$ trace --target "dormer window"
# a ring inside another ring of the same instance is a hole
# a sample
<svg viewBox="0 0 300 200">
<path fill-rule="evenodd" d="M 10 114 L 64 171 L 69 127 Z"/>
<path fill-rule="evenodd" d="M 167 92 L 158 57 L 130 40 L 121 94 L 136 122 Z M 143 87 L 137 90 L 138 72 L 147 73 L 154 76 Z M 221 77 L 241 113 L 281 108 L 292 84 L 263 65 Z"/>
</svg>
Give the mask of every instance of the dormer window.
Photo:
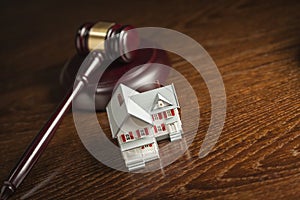
<svg viewBox="0 0 300 200">
<path fill-rule="evenodd" d="M 117 95 L 118 101 L 120 106 L 122 106 L 122 105 L 124 102 L 124 100 L 121 94 L 119 94 Z"/>
</svg>

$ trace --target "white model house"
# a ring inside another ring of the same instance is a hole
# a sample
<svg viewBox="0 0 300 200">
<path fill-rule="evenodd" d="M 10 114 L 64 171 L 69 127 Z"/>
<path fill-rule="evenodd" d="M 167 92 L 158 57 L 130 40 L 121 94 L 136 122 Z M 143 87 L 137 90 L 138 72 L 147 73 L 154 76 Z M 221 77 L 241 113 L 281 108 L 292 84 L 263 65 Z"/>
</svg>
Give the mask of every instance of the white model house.
<svg viewBox="0 0 300 200">
<path fill-rule="evenodd" d="M 133 170 L 145 167 L 145 162 L 159 158 L 158 146 L 157 141 L 168 138 L 172 141 L 177 140 L 182 138 L 182 129 L 181 122 L 178 110 L 179 105 L 174 85 L 170 85 L 145 92 L 140 93 L 122 84 L 120 84 L 114 93 L 109 103 L 106 108 L 113 138 L 117 138 L 126 165 L 130 171 Z"/>
</svg>

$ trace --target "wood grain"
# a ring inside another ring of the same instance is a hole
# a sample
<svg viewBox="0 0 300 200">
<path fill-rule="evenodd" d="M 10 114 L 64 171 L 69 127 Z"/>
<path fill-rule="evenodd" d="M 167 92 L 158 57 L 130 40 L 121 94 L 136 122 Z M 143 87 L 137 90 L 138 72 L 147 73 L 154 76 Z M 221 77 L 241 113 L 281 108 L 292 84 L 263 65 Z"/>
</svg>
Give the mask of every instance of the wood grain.
<svg viewBox="0 0 300 200">
<path fill-rule="evenodd" d="M 0 145 L 0 182 L 5 180 L 11 168 L 15 165 L 22 153 L 54 109 L 63 95 L 58 79 L 62 67 L 68 58 L 74 55 L 74 33 L 78 25 L 86 21 L 109 20 L 140 27 L 149 26 L 165 27 L 180 31 L 192 37 L 208 51 L 218 66 L 224 81 L 227 97 L 227 113 L 225 126 L 216 146 L 210 154 L 202 159 L 198 158 L 198 153 L 209 125 L 211 113 L 210 108 L 210 97 L 204 81 L 178 56 L 171 55 L 172 65 L 186 77 L 196 91 L 201 112 L 201 117 L 197 135 L 188 150 L 179 160 L 160 171 L 144 174 L 124 173 L 106 167 L 91 156 L 83 146 L 76 132 L 71 113 L 66 116 L 47 150 L 12 199 L 209 199 L 300 199 L 300 31 L 300 1 L 206 1 L 119 1 L 96 1 L 88 3 L 81 1 L 64 2 L 53 1 L 6 3 L 1 4 L 1 64 Z M 101 124 L 108 130 L 106 113 L 99 113 L 98 117 Z"/>
</svg>

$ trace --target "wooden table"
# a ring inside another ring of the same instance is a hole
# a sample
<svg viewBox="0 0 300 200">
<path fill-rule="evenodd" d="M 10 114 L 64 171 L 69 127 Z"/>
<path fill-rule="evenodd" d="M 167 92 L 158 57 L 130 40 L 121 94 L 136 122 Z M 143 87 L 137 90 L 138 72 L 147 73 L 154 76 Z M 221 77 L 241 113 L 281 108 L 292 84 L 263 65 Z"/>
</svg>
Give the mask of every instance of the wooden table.
<svg viewBox="0 0 300 200">
<path fill-rule="evenodd" d="M 46 151 L 20 187 L 13 199 L 151 199 L 155 198 L 226 199 L 299 199 L 300 195 L 300 30 L 300 1 L 232 1 L 165 1 L 119 1 L 96 1 L 92 3 L 82 1 L 60 2 L 52 1 L 33 2 L 1 3 L 1 89 L 0 122 L 1 126 L 0 141 L 0 182 L 5 181 L 10 170 L 16 163 L 27 146 L 47 119 L 64 94 L 58 80 L 62 67 L 68 58 L 75 54 L 74 43 L 74 32 L 81 23 L 88 21 L 107 20 L 127 24 L 132 24 L 137 27 L 150 26 L 165 27 L 179 31 L 192 37 L 206 49 L 217 64 L 224 81 L 227 98 L 227 113 L 225 125 L 217 144 L 207 157 L 200 159 L 198 153 L 209 125 L 211 113 L 209 93 L 203 81 L 196 87 L 201 113 L 201 117 L 197 135 L 185 155 L 162 171 L 140 174 L 120 172 L 105 166 L 92 157 L 82 144 L 76 132 L 71 113 L 66 116 Z M 192 72 L 185 68 L 185 63 L 171 55 L 172 64 L 176 70 L 181 70 L 191 83 L 195 83 Z M 106 113 L 98 113 L 100 117 L 105 125 Z"/>
</svg>

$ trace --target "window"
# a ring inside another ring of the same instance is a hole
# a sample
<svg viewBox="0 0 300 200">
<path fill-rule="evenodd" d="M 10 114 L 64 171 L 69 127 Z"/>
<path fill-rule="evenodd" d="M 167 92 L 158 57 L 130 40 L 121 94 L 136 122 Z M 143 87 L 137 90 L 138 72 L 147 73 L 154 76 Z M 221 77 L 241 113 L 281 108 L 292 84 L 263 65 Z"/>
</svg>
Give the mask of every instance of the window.
<svg viewBox="0 0 300 200">
<path fill-rule="evenodd" d="M 162 132 L 166 130 L 165 124 L 160 124 L 162 125 L 158 125 L 154 126 L 154 130 L 156 134 L 157 132 L 159 132 L 157 133 Z"/>
<path fill-rule="evenodd" d="M 117 95 L 119 104 L 121 107 L 124 102 L 124 100 L 121 94 L 119 94 Z"/>
<path fill-rule="evenodd" d="M 143 128 L 145 129 L 140 129 L 136 130 L 136 131 L 138 138 L 141 138 L 147 136 L 145 135 L 149 135 L 149 133 L 148 128 Z"/>
<path fill-rule="evenodd" d="M 161 113 L 156 113 L 158 114 L 153 114 L 152 117 L 153 121 L 160 120 L 163 118 L 163 114 Z"/>
<path fill-rule="evenodd" d="M 168 110 L 167 109 L 166 114 L 168 118 L 174 116 L 175 116 L 175 112 L 174 109 L 170 109 L 172 110 Z"/>
<path fill-rule="evenodd" d="M 134 136 L 133 136 L 132 132 L 128 132 L 130 133 L 122 134 L 121 133 L 121 138 L 123 142 L 127 142 L 133 140 L 134 140 Z"/>
<path fill-rule="evenodd" d="M 159 108 L 163 107 L 164 105 L 163 101 L 159 100 L 157 103 Z"/>
<path fill-rule="evenodd" d="M 125 138 L 126 136 L 126 140 L 130 140 L 131 139 L 128 133 L 127 135 L 126 133 Z"/>
<path fill-rule="evenodd" d="M 140 129 L 140 133 L 141 137 L 144 137 L 146 135 L 144 129 Z"/>
<path fill-rule="evenodd" d="M 153 121 L 158 120 L 159 120 L 159 118 L 158 114 L 154 114 L 153 116 L 152 114 Z"/>
<path fill-rule="evenodd" d="M 162 128 L 159 124 L 157 127 L 158 132 L 161 132 L 162 130 Z"/>
<path fill-rule="evenodd" d="M 166 111 L 167 117 L 171 117 L 172 115 L 170 110 L 168 110 Z"/>
</svg>

